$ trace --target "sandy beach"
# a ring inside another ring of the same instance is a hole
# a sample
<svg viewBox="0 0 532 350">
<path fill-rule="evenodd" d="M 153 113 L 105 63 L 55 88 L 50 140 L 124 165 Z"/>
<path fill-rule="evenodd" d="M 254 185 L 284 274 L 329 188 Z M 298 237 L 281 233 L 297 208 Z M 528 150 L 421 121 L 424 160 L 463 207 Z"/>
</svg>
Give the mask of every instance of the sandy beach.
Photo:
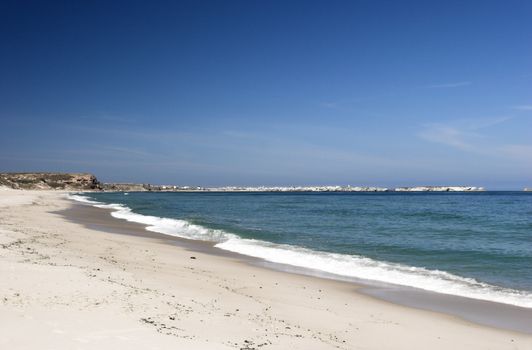
<svg viewBox="0 0 532 350">
<path fill-rule="evenodd" d="M 66 193 L 49 191 L 19 191 L 2 189 L 0 196 L 0 347 L 9 349 L 245 349 L 532 349 L 532 335 L 474 324 L 449 315 L 406 307 L 379 300 L 358 292 L 355 284 L 283 272 L 253 266 L 229 254 L 211 254 L 209 245 L 192 247 L 143 230 L 141 226 L 112 218 L 105 210 L 76 204 L 66 198 Z"/>
</svg>

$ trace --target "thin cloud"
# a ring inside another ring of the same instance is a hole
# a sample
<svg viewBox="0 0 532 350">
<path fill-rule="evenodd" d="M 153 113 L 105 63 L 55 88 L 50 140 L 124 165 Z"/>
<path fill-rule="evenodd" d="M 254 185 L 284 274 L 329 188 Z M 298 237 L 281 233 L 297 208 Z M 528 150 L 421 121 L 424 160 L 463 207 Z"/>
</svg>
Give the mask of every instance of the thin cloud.
<svg viewBox="0 0 532 350">
<path fill-rule="evenodd" d="M 455 148 L 463 150 L 471 151 L 473 147 L 468 141 L 466 141 L 468 137 L 472 136 L 471 132 L 467 132 L 453 127 L 440 124 L 430 124 L 425 127 L 425 129 L 418 134 L 419 137 L 427 141 L 443 144 Z"/>
<path fill-rule="evenodd" d="M 516 106 L 510 107 L 515 110 L 528 111 L 532 111 L 532 105 L 519 105 L 517 106 Z"/>
<path fill-rule="evenodd" d="M 474 154 L 493 157 L 513 158 L 520 161 L 532 164 L 532 145 L 526 144 L 495 144 L 481 133 L 485 128 L 500 124 L 512 119 L 511 117 L 503 117 L 499 118 L 475 119 L 466 119 L 453 122 L 452 125 L 442 124 L 429 124 L 425 125 L 423 130 L 416 135 L 424 140 L 445 145 L 455 149 Z"/>
<path fill-rule="evenodd" d="M 426 86 L 426 88 L 436 89 L 439 88 L 453 88 L 467 86 L 472 85 L 472 82 L 470 81 L 459 81 L 461 82 L 456 82 L 439 84 L 435 84 Z"/>
<path fill-rule="evenodd" d="M 472 130 L 477 130 L 491 127 L 514 119 L 514 116 L 499 116 L 501 117 L 485 118 L 478 118 L 464 119 L 460 121 L 455 122 L 457 127 L 461 129 Z"/>
<path fill-rule="evenodd" d="M 489 128 L 506 122 L 513 119 L 513 117 L 507 116 L 500 116 L 502 117 L 484 118 L 472 118 L 457 120 L 449 124 L 437 123 L 428 124 L 424 125 L 424 129 L 418 134 L 419 137 L 425 140 L 450 146 L 456 148 L 469 151 L 479 150 L 480 148 L 474 145 L 477 140 L 483 137 L 480 133 L 483 129 Z"/>
<path fill-rule="evenodd" d="M 507 145 L 500 147 L 500 151 L 506 155 L 512 157 L 526 159 L 532 161 L 532 145 L 513 144 L 511 145 Z"/>
</svg>

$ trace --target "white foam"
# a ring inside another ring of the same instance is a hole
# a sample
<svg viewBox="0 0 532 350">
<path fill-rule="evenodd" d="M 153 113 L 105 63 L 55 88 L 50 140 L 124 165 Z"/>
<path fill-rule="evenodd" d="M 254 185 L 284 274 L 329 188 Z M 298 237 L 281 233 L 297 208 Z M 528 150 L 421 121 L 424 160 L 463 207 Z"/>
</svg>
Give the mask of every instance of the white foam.
<svg viewBox="0 0 532 350">
<path fill-rule="evenodd" d="M 457 276 L 444 271 L 432 270 L 404 265 L 384 262 L 360 256 L 322 252 L 295 246 L 272 243 L 258 240 L 244 239 L 221 230 L 216 230 L 193 224 L 183 220 L 144 215 L 132 212 L 130 208 L 120 204 L 106 204 L 94 201 L 79 195 L 69 195 L 71 199 L 90 204 L 100 208 L 112 209 L 111 215 L 116 218 L 147 225 L 147 230 L 177 237 L 217 242 L 216 247 L 241 254 L 264 259 L 268 261 L 321 271 L 341 276 L 377 281 L 386 283 L 413 287 L 435 292 L 532 308 L 532 293 L 494 286 L 469 278 Z"/>
<path fill-rule="evenodd" d="M 360 256 L 321 252 L 293 246 L 276 244 L 262 241 L 237 238 L 231 238 L 224 242 L 217 244 L 216 247 L 246 255 L 260 258 L 273 262 L 317 270 L 337 275 L 412 287 L 440 293 L 453 295 L 532 308 L 532 293 L 499 287 L 480 282 L 474 279 L 457 276 L 444 271 L 434 270 L 384 262 Z"/>
<path fill-rule="evenodd" d="M 193 224 L 183 220 L 160 217 L 139 214 L 135 213 L 128 207 L 120 204 L 106 204 L 88 199 L 90 198 L 79 195 L 69 195 L 69 198 L 81 202 L 93 205 L 95 207 L 112 210 L 111 215 L 116 218 L 147 225 L 146 229 L 150 231 L 177 237 L 191 239 L 218 242 L 235 236 L 220 230 L 209 229 L 202 226 Z"/>
<path fill-rule="evenodd" d="M 100 202 L 94 201 L 84 196 L 77 194 L 67 194 L 67 198 L 80 202 L 88 204 L 101 204 Z"/>
</svg>

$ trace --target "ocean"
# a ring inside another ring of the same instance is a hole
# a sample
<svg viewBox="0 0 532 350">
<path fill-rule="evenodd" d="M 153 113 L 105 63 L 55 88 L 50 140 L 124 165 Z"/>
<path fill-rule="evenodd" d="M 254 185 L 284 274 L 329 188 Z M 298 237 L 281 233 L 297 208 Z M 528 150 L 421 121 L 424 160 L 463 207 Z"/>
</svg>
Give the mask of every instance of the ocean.
<svg viewBox="0 0 532 350">
<path fill-rule="evenodd" d="M 82 193 L 70 197 L 95 206 L 112 209 L 111 215 L 120 219 L 146 224 L 147 230 L 184 238 L 214 242 L 218 248 L 274 262 L 313 270 L 344 278 L 361 279 L 380 283 L 412 287 L 435 292 L 532 308 L 532 193 L 517 192 L 431 193 L 169 193 Z"/>
</svg>

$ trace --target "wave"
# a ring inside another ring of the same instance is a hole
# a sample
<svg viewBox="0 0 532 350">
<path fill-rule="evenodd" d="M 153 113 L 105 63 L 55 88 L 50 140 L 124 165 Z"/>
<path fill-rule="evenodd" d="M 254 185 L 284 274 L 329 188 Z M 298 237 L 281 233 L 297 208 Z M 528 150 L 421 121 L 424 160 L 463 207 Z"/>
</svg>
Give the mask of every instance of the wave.
<svg viewBox="0 0 532 350">
<path fill-rule="evenodd" d="M 107 204 L 95 201 L 81 195 L 68 195 L 70 199 L 101 208 L 111 209 L 111 215 L 116 218 L 147 225 L 146 230 L 182 238 L 214 242 L 217 248 L 249 256 L 263 259 L 267 261 L 320 271 L 339 276 L 380 282 L 411 287 L 439 293 L 495 302 L 523 307 L 532 308 L 532 293 L 491 285 L 472 278 L 458 276 L 447 272 L 380 261 L 361 256 L 342 254 L 311 250 L 306 248 L 251 239 L 245 239 L 226 231 L 207 228 L 184 220 L 144 215 L 133 212 L 129 207 L 121 204 Z"/>
</svg>

